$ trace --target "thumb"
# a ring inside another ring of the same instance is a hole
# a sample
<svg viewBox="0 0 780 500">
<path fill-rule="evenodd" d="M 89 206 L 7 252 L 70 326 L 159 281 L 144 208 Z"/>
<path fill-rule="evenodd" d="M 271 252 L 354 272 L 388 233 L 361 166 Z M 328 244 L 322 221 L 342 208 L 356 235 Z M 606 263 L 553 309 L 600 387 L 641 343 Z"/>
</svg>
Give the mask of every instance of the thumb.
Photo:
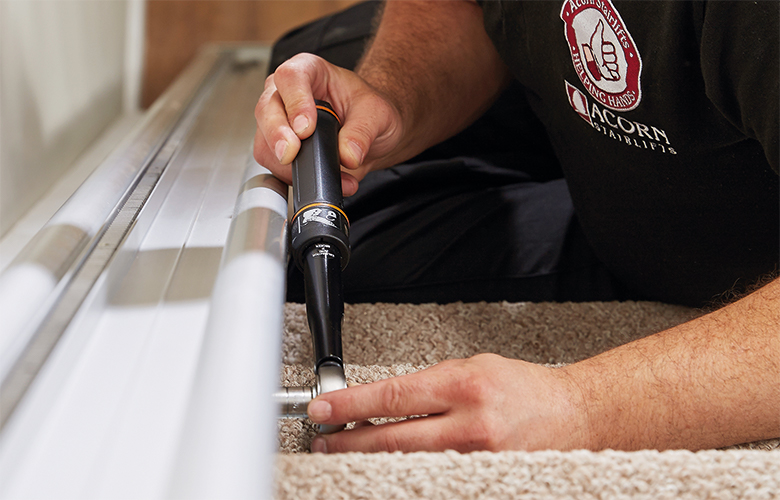
<svg viewBox="0 0 780 500">
<path fill-rule="evenodd" d="M 344 124 L 339 134 L 339 148 L 341 164 L 348 169 L 353 170 L 358 169 L 365 162 L 367 157 L 376 158 L 381 157 L 389 153 L 396 144 L 397 140 L 397 114 L 388 102 L 376 95 L 370 95 L 351 106 L 345 119 Z"/>
<path fill-rule="evenodd" d="M 592 35 L 591 40 L 591 48 L 593 51 L 597 62 L 600 66 L 603 62 L 602 47 L 603 41 L 604 27 L 603 22 L 599 20 L 598 24 Z"/>
<path fill-rule="evenodd" d="M 339 148 L 341 164 L 347 168 L 353 170 L 358 168 L 362 165 L 367 153 L 377 136 L 380 132 L 368 117 L 366 113 L 358 111 L 352 113 L 342 128 L 339 134 Z"/>
<path fill-rule="evenodd" d="M 367 151 L 374 138 L 367 134 L 350 134 L 351 137 L 346 136 L 340 137 L 339 142 L 340 160 L 342 165 L 349 169 L 354 170 L 359 168 L 363 163 L 365 156 L 365 151 Z"/>
</svg>

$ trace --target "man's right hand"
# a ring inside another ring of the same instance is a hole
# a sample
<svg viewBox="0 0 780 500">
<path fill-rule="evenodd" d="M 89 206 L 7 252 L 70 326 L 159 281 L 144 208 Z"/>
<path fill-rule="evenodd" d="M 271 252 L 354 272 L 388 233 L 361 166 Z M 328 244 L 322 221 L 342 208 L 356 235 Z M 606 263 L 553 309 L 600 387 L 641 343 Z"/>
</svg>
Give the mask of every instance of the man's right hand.
<svg viewBox="0 0 780 500">
<path fill-rule="evenodd" d="M 342 189 L 345 197 L 357 192 L 359 182 L 369 171 L 389 166 L 394 157 L 391 153 L 398 149 L 403 135 L 400 111 L 355 73 L 333 65 L 313 54 L 299 54 L 279 66 L 275 73 L 269 76 L 255 110 L 257 128 L 254 144 L 254 158 L 286 183 L 291 183 L 291 163 L 298 153 L 302 139 L 309 137 L 315 129 L 317 114 L 314 99 L 330 102 L 343 124 L 339 134 L 339 151 L 342 168 Z"/>
</svg>

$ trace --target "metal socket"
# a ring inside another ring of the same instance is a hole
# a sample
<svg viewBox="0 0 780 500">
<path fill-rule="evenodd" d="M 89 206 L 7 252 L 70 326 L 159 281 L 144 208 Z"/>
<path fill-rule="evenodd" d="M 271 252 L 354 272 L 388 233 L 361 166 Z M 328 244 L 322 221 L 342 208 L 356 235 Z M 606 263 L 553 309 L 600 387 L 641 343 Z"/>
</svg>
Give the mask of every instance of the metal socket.
<svg viewBox="0 0 780 500">
<path fill-rule="evenodd" d="M 347 387 L 343 367 L 334 363 L 326 363 L 317 368 L 317 385 L 313 387 L 306 386 L 302 387 L 287 387 L 281 388 L 273 394 L 274 401 L 278 408 L 280 418 L 308 418 L 307 412 L 308 404 L 320 394 L 346 388 Z M 345 425 L 319 425 L 319 431 L 324 434 L 336 432 L 344 429 Z"/>
</svg>

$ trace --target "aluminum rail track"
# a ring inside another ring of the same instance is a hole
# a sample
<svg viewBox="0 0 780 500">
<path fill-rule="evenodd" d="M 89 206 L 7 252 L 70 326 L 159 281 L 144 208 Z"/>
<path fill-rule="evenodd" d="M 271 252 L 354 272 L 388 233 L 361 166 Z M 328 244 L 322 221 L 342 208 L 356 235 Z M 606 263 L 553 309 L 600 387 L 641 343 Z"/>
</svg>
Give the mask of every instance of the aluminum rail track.
<svg viewBox="0 0 780 500">
<path fill-rule="evenodd" d="M 67 324 L 135 221 L 140 210 L 160 176 L 187 133 L 209 87 L 225 65 L 225 55 L 212 48 L 204 52 L 148 112 L 147 116 L 120 148 L 121 152 L 110 157 L 102 163 L 0 275 L 0 315 L 4 323 L 0 338 L 0 430 L 4 425 L 62 334 Z"/>
<path fill-rule="evenodd" d="M 276 412 L 272 396 L 278 385 L 286 254 L 285 189 L 251 159 L 254 105 L 263 85 L 268 49 L 254 46 L 207 48 L 152 110 L 137 131 L 87 181 L 0 277 L 1 307 L 17 312 L 15 331 L 2 339 L 2 428 L 0 432 L 0 497 L 68 498 L 271 497 Z M 26 289 L 25 275 L 42 277 Z"/>
</svg>

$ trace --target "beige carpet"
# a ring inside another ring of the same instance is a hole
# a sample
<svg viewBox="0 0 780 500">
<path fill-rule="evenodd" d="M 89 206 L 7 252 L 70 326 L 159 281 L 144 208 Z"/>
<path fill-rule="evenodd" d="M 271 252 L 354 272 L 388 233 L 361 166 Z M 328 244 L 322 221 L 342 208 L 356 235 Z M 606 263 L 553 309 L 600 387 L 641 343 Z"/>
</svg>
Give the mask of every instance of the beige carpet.
<svg viewBox="0 0 780 500">
<path fill-rule="evenodd" d="M 280 451 L 277 461 L 276 497 L 280 499 L 331 498 L 609 498 L 625 496 L 641 498 L 780 498 L 780 440 L 771 440 L 723 450 L 655 452 L 525 452 L 479 453 L 347 454 L 325 455 L 307 453 L 315 429 L 308 421 L 284 419 L 279 422 Z M 363 383 L 415 371 L 443 360 L 489 352 L 542 364 L 571 363 L 696 317 L 700 312 L 686 308 L 643 302 L 606 303 L 522 304 L 496 303 L 432 305 L 360 304 L 346 306 L 343 339 L 348 381 Z M 285 311 L 282 385 L 312 385 L 311 344 L 303 305 L 287 304 Z"/>
</svg>

